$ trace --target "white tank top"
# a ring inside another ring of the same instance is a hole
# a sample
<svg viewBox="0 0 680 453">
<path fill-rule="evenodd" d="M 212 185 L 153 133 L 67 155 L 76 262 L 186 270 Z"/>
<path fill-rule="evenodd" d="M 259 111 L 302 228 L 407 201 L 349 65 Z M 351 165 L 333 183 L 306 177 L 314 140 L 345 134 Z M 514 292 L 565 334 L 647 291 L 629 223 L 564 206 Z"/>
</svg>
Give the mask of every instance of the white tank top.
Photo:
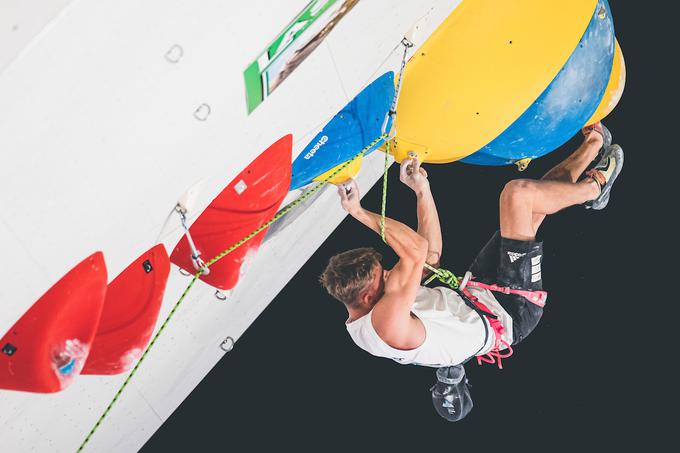
<svg viewBox="0 0 680 453">
<path fill-rule="evenodd" d="M 358 319 L 346 322 L 346 327 L 353 341 L 361 348 L 373 355 L 392 359 L 401 364 L 411 364 L 435 367 L 449 366 L 459 364 L 474 355 L 483 355 L 492 349 L 495 340 L 494 333 L 487 320 L 466 305 L 462 298 L 453 290 L 443 287 L 430 288 L 422 287 L 418 290 L 411 312 L 419 318 L 425 327 L 426 339 L 417 349 L 402 350 L 391 347 L 382 340 L 374 329 L 371 319 L 372 311 Z M 488 307 L 491 312 L 499 318 L 505 328 L 503 338 L 508 344 L 512 344 L 512 319 L 487 289 L 468 287 L 469 291 Z"/>
</svg>

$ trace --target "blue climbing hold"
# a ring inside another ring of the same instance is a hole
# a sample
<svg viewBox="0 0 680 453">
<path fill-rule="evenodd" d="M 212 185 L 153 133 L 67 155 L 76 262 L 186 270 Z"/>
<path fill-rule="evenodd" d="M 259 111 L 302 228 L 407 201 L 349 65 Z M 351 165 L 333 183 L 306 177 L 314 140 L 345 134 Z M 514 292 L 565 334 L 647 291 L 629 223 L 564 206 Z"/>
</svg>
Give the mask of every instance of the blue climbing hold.
<svg viewBox="0 0 680 453">
<path fill-rule="evenodd" d="M 314 178 L 335 167 L 349 160 L 381 135 L 384 119 L 389 110 L 394 94 L 394 72 L 387 72 L 374 81 L 363 90 L 325 125 L 322 129 L 301 152 L 292 164 L 292 175 L 291 190 L 302 187 L 312 182 Z M 367 154 L 381 145 L 381 140 L 372 147 Z"/>
</svg>

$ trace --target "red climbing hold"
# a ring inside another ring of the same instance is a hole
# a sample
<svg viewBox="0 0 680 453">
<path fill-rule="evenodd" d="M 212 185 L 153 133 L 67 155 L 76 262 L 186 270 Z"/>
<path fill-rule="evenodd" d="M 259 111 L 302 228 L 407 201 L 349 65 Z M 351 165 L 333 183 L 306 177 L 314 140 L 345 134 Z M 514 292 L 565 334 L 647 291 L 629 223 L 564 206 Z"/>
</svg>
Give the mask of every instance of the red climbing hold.
<svg viewBox="0 0 680 453">
<path fill-rule="evenodd" d="M 228 185 L 210 204 L 191 226 L 190 231 L 194 242 L 204 261 L 208 261 L 246 236 L 274 216 L 289 189 L 291 178 L 292 136 L 289 134 L 280 139 L 261 154 Z M 209 273 L 201 275 L 201 280 L 223 290 L 228 290 L 236 286 L 244 259 L 258 249 L 266 231 L 265 229 L 243 245 L 209 267 Z M 196 272 L 191 259 L 191 251 L 185 235 L 179 242 L 171 254 L 171 262 L 191 273 Z"/>
<path fill-rule="evenodd" d="M 107 272 L 102 252 L 96 252 L 76 266 L 48 290 L 14 325 L 0 340 L 0 388 L 4 389 L 43 393 L 57 392 L 67 387 L 75 376 L 79 374 L 87 357 L 89 349 L 98 326 L 106 293 Z"/>
<path fill-rule="evenodd" d="M 170 262 L 165 248 L 162 244 L 158 244 L 140 256 L 122 272 L 109 284 L 99 326 L 82 373 L 89 374 L 109 375 L 122 373 L 129 370 L 141 356 L 151 337 L 158 317 L 170 269 Z"/>
</svg>

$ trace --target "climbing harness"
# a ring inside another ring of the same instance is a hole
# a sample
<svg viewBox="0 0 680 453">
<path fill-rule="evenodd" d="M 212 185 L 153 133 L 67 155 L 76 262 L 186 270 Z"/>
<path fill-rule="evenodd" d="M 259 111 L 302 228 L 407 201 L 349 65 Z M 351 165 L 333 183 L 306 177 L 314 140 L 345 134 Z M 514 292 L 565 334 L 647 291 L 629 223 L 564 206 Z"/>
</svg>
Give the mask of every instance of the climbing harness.
<svg viewBox="0 0 680 453">
<path fill-rule="evenodd" d="M 478 364 L 487 363 L 493 364 L 497 362 L 499 369 L 502 369 L 502 359 L 510 357 L 513 353 L 513 348 L 501 338 L 505 332 L 505 328 L 495 316 L 491 319 L 488 314 L 488 309 L 474 296 L 467 289 L 467 287 L 473 287 L 485 289 L 494 292 L 519 295 L 539 307 L 543 308 L 546 303 L 548 292 L 540 290 L 521 290 L 500 286 L 496 284 L 487 284 L 475 281 L 470 271 L 468 271 L 463 278 L 459 288 L 459 290 L 479 308 L 487 312 L 484 314 L 487 318 L 496 338 L 493 349 L 483 356 L 477 356 Z M 508 348 L 508 353 L 501 354 L 500 350 Z"/>
<path fill-rule="evenodd" d="M 495 337 L 493 347 L 486 354 L 480 355 L 476 355 L 477 361 L 480 366 L 483 363 L 497 364 L 499 369 L 503 369 L 502 363 L 502 359 L 512 356 L 514 352 L 510 344 L 505 341 L 502 337 L 505 332 L 505 328 L 497 316 L 492 314 L 491 310 L 476 297 L 470 293 L 467 289 L 460 290 L 467 304 L 469 300 L 475 307 L 475 311 L 487 321 L 493 332 Z M 509 351 L 505 353 L 499 352 L 506 349 Z"/>
<path fill-rule="evenodd" d="M 493 314 L 489 308 L 481 302 L 467 290 L 465 283 L 469 286 L 477 287 L 498 288 L 504 290 L 506 289 L 493 285 L 484 285 L 469 281 L 468 272 L 462 285 L 459 280 L 451 271 L 441 268 L 435 268 L 426 263 L 423 266 L 433 273 L 424 283 L 426 285 L 433 281 L 435 278 L 447 285 L 452 289 L 463 299 L 464 303 L 481 317 L 485 328 L 485 338 L 481 348 L 475 355 L 479 365 L 485 363 L 498 364 L 499 369 L 502 369 L 502 359 L 510 357 L 513 353 L 512 347 L 502 337 L 505 332 L 505 328 L 497 316 Z M 489 332 L 489 326 L 495 335 L 494 345 L 490 351 L 483 355 L 478 355 L 487 343 Z M 500 351 L 508 348 L 508 352 L 503 354 Z M 530 293 L 527 291 L 522 291 L 522 293 Z M 464 281 L 466 277 L 468 281 Z"/>
<path fill-rule="evenodd" d="M 501 337 L 505 333 L 505 329 L 498 317 L 492 313 L 492 311 L 467 290 L 466 286 L 485 287 L 475 282 L 469 282 L 469 271 L 464 278 L 462 283 L 451 271 L 441 268 L 435 268 L 427 263 L 423 266 L 433 273 L 424 283 L 426 285 L 436 279 L 447 285 L 459 295 L 467 306 L 478 314 L 483 319 L 485 330 L 485 338 L 481 348 L 475 355 L 479 364 L 486 363 L 497 363 L 499 368 L 502 369 L 502 359 L 509 357 L 513 354 L 512 347 Z M 487 343 L 489 332 L 489 326 L 493 332 L 495 337 L 494 345 L 490 351 L 483 355 L 478 355 Z M 502 355 L 500 351 L 507 348 L 510 351 Z M 468 281 L 464 281 L 467 277 Z"/>
<path fill-rule="evenodd" d="M 486 317 L 495 335 L 495 340 L 494 347 L 486 354 L 482 356 L 477 356 L 478 364 L 487 363 L 493 364 L 497 363 L 499 368 L 502 369 L 502 359 L 510 357 L 513 353 L 513 349 L 502 337 L 506 330 L 497 317 L 491 314 L 487 307 L 483 304 L 473 295 L 469 292 L 468 287 L 473 287 L 485 289 L 494 292 L 519 295 L 539 307 L 543 308 L 546 303 L 548 292 L 540 290 L 522 290 L 505 287 L 495 284 L 487 284 L 475 281 L 471 273 L 468 270 L 459 285 L 458 291 L 462 293 L 467 304 L 469 299 L 476 308 L 477 313 Z M 500 351 L 507 348 L 507 353 L 501 354 Z"/>
<path fill-rule="evenodd" d="M 468 270 L 460 285 L 460 289 L 464 290 L 466 286 L 487 289 L 493 292 L 498 292 L 506 294 L 514 294 L 522 297 L 541 308 L 545 307 L 548 294 L 546 291 L 538 290 L 531 291 L 529 290 L 522 290 L 505 287 L 494 284 L 486 284 L 479 282 L 473 280 L 472 274 Z"/>
</svg>

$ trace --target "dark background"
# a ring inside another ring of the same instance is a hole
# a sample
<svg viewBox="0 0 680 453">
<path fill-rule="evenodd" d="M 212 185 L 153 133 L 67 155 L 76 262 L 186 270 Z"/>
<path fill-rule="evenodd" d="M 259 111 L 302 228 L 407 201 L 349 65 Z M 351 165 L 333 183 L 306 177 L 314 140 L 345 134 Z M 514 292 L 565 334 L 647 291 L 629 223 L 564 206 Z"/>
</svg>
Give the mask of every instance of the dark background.
<svg viewBox="0 0 680 453">
<path fill-rule="evenodd" d="M 628 73 L 626 91 L 617 109 L 604 121 L 626 153 L 626 165 L 614 188 L 609 206 L 601 213 L 574 207 L 547 219 L 540 234 L 545 242 L 543 277 L 550 296 L 541 324 L 504 364 L 504 370 L 469 362 L 466 366 L 475 407 L 467 419 L 451 425 L 438 417 L 432 407 L 428 388 L 435 382 L 434 369 L 399 365 L 390 360 L 374 358 L 356 347 L 346 332 L 344 307 L 327 296 L 316 280 L 331 254 L 361 246 L 374 246 L 394 261 L 378 236 L 348 217 L 219 363 L 142 449 L 143 453 L 192 450 L 205 451 L 332 448 L 395 450 L 439 448 L 451 451 L 463 447 L 485 450 L 512 447 L 530 451 L 603 448 L 659 450 L 664 427 L 678 417 L 664 412 L 675 392 L 664 389 L 662 368 L 676 361 L 676 318 L 670 315 L 678 295 L 671 287 L 676 240 L 670 229 L 676 218 L 677 146 L 670 132 L 675 129 L 675 108 L 673 30 L 671 4 L 611 0 L 617 34 L 625 56 Z M 537 178 L 577 147 L 577 138 L 533 164 L 521 175 L 513 168 L 483 167 L 455 164 L 426 166 L 442 221 L 444 240 L 443 266 L 461 274 L 498 226 L 497 200 L 504 183 L 515 177 Z M 399 182 L 396 165 L 390 170 L 388 215 L 415 226 L 415 196 Z M 364 198 L 364 207 L 379 211 L 381 186 L 378 182 Z"/>
</svg>

